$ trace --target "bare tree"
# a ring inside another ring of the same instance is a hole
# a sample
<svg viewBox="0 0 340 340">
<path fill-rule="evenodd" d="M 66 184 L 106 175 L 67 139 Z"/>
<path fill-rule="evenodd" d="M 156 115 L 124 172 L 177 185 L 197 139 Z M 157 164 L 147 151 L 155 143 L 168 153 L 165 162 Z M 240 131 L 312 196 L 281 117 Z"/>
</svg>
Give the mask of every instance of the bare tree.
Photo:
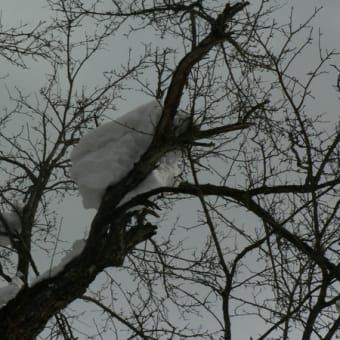
<svg viewBox="0 0 340 340">
<path fill-rule="evenodd" d="M 275 2 L 263 1 L 255 8 L 247 2 L 207 1 L 86 1 L 48 0 L 48 4 L 55 15 L 51 22 L 39 25 L 27 34 L 18 29 L 5 31 L 0 35 L 1 56 L 19 66 L 24 66 L 25 56 L 48 61 L 49 69 L 46 84 L 33 99 L 20 90 L 9 95 L 16 107 L 3 113 L 0 121 L 1 199 L 2 211 L 10 209 L 20 218 L 20 230 L 11 229 L 4 213 L 0 213 L 1 235 L 10 241 L 2 244 L 0 277 L 12 286 L 16 275 L 24 284 L 0 309 L 0 333 L 2 339 L 74 339 L 78 338 L 155 339 L 230 339 L 238 337 L 235 330 L 245 323 L 250 325 L 253 339 L 331 339 L 336 334 L 340 321 L 336 308 L 339 292 L 339 190 L 340 138 L 339 125 L 329 124 L 311 110 L 313 101 L 312 85 L 325 70 L 335 53 L 319 49 L 319 63 L 303 78 L 296 77 L 293 65 L 314 39 L 309 26 L 317 11 L 305 22 L 279 24 L 274 20 Z M 149 97 L 164 98 L 163 111 L 151 144 L 130 172 L 119 182 L 107 188 L 97 212 L 91 223 L 84 249 L 52 276 L 42 275 L 35 258 L 37 249 L 54 258 L 63 213 L 54 210 L 54 203 L 78 190 L 69 176 L 69 153 L 87 131 L 97 126 L 114 111 L 117 100 L 132 93 L 129 88 L 138 86 Z M 160 43 L 147 45 L 138 57 L 128 56 L 126 64 L 106 71 L 101 84 L 82 86 L 82 75 L 93 58 L 103 53 L 113 35 L 137 35 L 142 31 L 159 38 Z M 181 182 L 177 187 L 162 187 L 134 197 L 122 205 L 122 198 L 144 180 L 166 153 L 174 149 L 181 150 L 183 156 Z M 173 120 L 180 109 L 188 112 L 189 122 L 179 135 Z M 146 207 L 137 213 L 130 209 L 136 206 Z M 191 213 L 189 220 L 183 212 L 183 205 Z M 24 205 L 15 203 L 19 197 Z"/>
</svg>

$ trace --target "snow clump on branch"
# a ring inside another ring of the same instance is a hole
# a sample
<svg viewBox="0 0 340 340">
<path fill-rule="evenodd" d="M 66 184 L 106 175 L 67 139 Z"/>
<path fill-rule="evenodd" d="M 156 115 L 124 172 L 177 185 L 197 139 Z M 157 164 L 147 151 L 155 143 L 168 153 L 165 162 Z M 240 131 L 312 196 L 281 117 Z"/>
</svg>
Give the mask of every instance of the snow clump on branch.
<svg viewBox="0 0 340 340">
<path fill-rule="evenodd" d="M 153 101 L 140 106 L 111 122 L 106 123 L 91 131 L 82 138 L 71 154 L 71 176 L 78 186 L 83 202 L 84 209 L 98 208 L 107 187 L 116 183 L 124 177 L 133 167 L 150 145 L 157 125 L 162 113 L 162 107 L 159 102 Z M 161 186 L 175 186 L 175 178 L 180 172 L 178 165 L 181 155 L 179 151 L 173 151 L 167 153 L 159 162 L 156 169 L 137 187 L 126 195 L 121 203 L 125 202 L 137 195 Z M 180 111 L 175 121 L 176 126 L 183 122 L 186 113 Z"/>
</svg>

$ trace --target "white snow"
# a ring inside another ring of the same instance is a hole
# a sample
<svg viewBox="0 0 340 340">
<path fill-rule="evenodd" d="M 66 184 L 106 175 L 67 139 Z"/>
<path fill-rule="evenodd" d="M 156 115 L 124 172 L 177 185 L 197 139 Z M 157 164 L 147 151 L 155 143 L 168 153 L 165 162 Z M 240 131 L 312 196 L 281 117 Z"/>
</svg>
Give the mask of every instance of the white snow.
<svg viewBox="0 0 340 340">
<path fill-rule="evenodd" d="M 14 235 L 21 232 L 21 221 L 17 211 L 21 211 L 22 207 L 17 201 L 15 205 L 15 206 L 11 211 L 2 213 L 2 216 L 5 220 L 9 229 Z M 0 219 L 0 246 L 5 246 L 10 245 L 10 238 L 9 238 L 7 230 L 3 224 Z"/>
<path fill-rule="evenodd" d="M 9 301 L 15 297 L 22 287 L 24 285 L 22 281 L 19 277 L 15 276 L 12 280 L 10 284 L 4 287 L 0 288 L 0 306 L 6 305 L 8 301 Z"/>
<path fill-rule="evenodd" d="M 67 263 L 69 263 L 72 259 L 76 257 L 81 253 L 85 246 L 86 242 L 84 239 L 80 239 L 75 241 L 72 246 L 72 249 L 61 259 L 60 263 L 46 271 L 37 277 L 31 282 L 31 286 L 32 286 L 45 279 L 53 277 L 63 270 Z"/>
<path fill-rule="evenodd" d="M 163 156 L 160 161 L 155 170 L 141 183 L 133 190 L 127 193 L 124 197 L 120 203 L 120 205 L 128 201 L 139 194 L 146 192 L 159 187 L 166 186 L 176 186 L 176 178 L 180 173 L 180 169 L 178 164 L 181 154 L 176 151 L 172 151 Z"/>
<path fill-rule="evenodd" d="M 88 209 L 93 208 L 98 208 L 104 193 L 107 187 L 117 182 L 130 171 L 151 143 L 154 132 L 162 112 L 162 105 L 156 101 L 152 101 L 133 110 L 125 114 L 114 121 L 106 123 L 91 131 L 81 139 L 79 143 L 72 152 L 71 157 L 72 166 L 71 171 L 71 176 L 78 185 L 79 191 L 82 197 L 84 208 Z M 174 177 L 179 174 L 178 162 L 180 157 L 180 152 L 170 152 L 160 160 L 157 168 L 137 188 L 126 195 L 123 201 L 126 201 L 136 195 L 149 190 L 162 186 L 174 185 Z M 176 126 L 182 125 L 185 114 L 181 112 L 178 116 Z"/>
</svg>

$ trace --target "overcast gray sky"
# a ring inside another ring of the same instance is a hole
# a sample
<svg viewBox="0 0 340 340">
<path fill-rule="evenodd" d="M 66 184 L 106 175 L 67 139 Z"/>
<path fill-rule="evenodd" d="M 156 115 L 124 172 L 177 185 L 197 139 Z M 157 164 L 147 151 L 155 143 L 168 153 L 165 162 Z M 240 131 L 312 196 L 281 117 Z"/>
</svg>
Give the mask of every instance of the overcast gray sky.
<svg viewBox="0 0 340 340">
<path fill-rule="evenodd" d="M 290 7 L 294 7 L 295 22 L 301 22 L 313 13 L 315 7 L 324 7 L 313 22 L 316 37 L 319 29 L 323 34 L 322 39 L 323 48 L 340 50 L 340 0 L 289 0 L 285 8 L 275 15 L 275 19 L 282 22 L 287 21 Z M 22 70 L 11 66 L 5 61 L 0 58 L 0 74 L 8 77 L 0 82 L 0 109 L 13 105 L 9 102 L 6 87 L 12 89 L 17 86 L 26 93 L 32 93 L 44 85 L 46 68 L 43 64 L 30 63 L 32 69 Z M 41 20 L 48 20 L 49 13 L 43 0 L 26 1 L 22 0 L 1 0 L 2 23 L 4 27 L 28 22 L 34 24 Z M 63 223 L 65 227 L 62 231 L 62 237 L 70 241 L 82 237 L 91 220 L 92 212 L 83 210 L 80 199 L 68 198 L 58 206 L 64 218 Z M 90 70 L 82 80 L 85 83 L 100 83 L 102 76 L 98 69 L 112 68 L 112 63 L 117 63 L 117 66 L 124 61 L 125 54 L 130 46 L 136 46 L 136 41 L 127 39 L 123 37 L 117 37 L 113 40 L 118 44 L 102 55 L 100 59 L 92 64 Z M 322 78 L 313 88 L 318 97 L 313 110 L 321 112 L 328 112 L 330 118 L 335 120 L 339 118 L 338 97 L 333 87 L 336 83 L 337 75 L 334 69 L 329 75 Z M 312 66 L 317 60 L 316 50 L 311 49 L 311 54 L 305 54 L 296 67 L 297 74 L 308 70 L 309 65 Z M 135 93 L 132 100 L 121 104 L 122 111 L 128 110 L 145 101 L 144 97 Z M 245 332 L 239 338 L 243 339 L 252 334 L 251 325 L 245 328 L 240 323 L 240 329 Z M 151 37 L 147 35 L 139 35 L 139 41 L 148 42 Z M 190 214 L 183 216 L 183 220 L 192 218 Z M 340 58 L 334 61 L 340 68 Z M 84 230 L 78 227 L 84 225 Z M 253 10 L 250 5 L 249 11 Z"/>
<path fill-rule="evenodd" d="M 286 22 L 290 13 L 291 7 L 294 7 L 294 22 L 299 23 L 305 20 L 314 12 L 314 8 L 324 7 L 312 23 L 316 38 L 320 29 L 322 33 L 322 44 L 323 48 L 340 50 L 340 41 L 339 37 L 340 27 L 340 2 L 336 0 L 289 0 L 280 12 L 276 12 L 274 19 L 281 22 Z M 29 63 L 31 69 L 25 70 L 12 67 L 5 61 L 0 58 L 0 75 L 7 75 L 7 78 L 0 83 L 0 89 L 1 109 L 12 105 L 9 101 L 6 87 L 12 90 L 17 86 L 25 93 L 33 93 L 45 84 L 46 65 L 37 63 Z M 117 67 L 124 62 L 129 47 L 135 47 L 140 48 L 139 42 L 148 43 L 151 39 L 148 34 L 143 35 L 138 34 L 137 40 L 133 37 L 129 39 L 122 37 L 115 37 L 110 51 L 110 46 L 100 57 L 94 60 L 82 80 L 84 84 L 101 83 L 103 70 L 111 68 L 116 63 Z M 40 21 L 48 20 L 50 15 L 44 0 L 25 1 L 21 0 L 2 0 L 1 4 L 2 18 L 2 24 L 6 27 L 23 23 L 29 23 L 33 25 Z M 337 77 L 337 73 L 330 67 L 331 71 L 329 75 L 319 79 L 315 84 L 313 88 L 318 97 L 313 108 L 316 112 L 326 112 L 336 120 L 338 116 L 338 96 L 333 92 Z M 89 215 L 82 210 L 80 200 L 72 199 L 72 205 L 66 200 L 63 208 L 65 219 L 65 225 L 79 225 L 79 215 L 85 224 L 89 224 Z M 310 54 L 304 53 L 295 65 L 296 72 L 302 74 L 308 71 L 317 61 L 317 49 L 313 47 Z M 120 102 L 122 113 L 147 100 L 143 94 L 133 93 L 133 101 Z M 333 62 L 340 66 L 340 58 Z M 78 234 L 80 230 L 73 230 L 72 233 Z M 160 40 L 160 44 L 166 44 L 166 42 Z M 252 11 L 252 5 L 248 9 Z M 72 232 L 67 229 L 67 233 Z"/>
</svg>

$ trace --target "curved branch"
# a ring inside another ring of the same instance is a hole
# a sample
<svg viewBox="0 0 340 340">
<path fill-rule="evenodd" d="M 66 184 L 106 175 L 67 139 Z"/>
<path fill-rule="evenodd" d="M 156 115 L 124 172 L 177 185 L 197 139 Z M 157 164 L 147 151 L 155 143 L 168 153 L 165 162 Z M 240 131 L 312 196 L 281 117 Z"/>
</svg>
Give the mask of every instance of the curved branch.
<svg viewBox="0 0 340 340">
<path fill-rule="evenodd" d="M 199 187 L 194 184 L 188 183 L 183 183 L 179 186 L 174 188 L 172 187 L 166 187 L 158 188 L 137 196 L 122 206 L 122 208 L 127 209 L 143 201 L 152 195 L 167 192 L 187 194 L 198 196 L 202 194 L 205 195 L 211 195 L 228 197 L 233 199 L 245 207 L 271 226 L 271 227 L 275 233 L 288 241 L 303 253 L 305 254 L 322 268 L 329 272 L 330 278 L 334 277 L 340 280 L 340 265 L 336 265 L 328 260 L 327 258 L 318 252 L 297 236 L 292 233 L 283 226 L 283 224 L 275 220 L 273 216 L 252 199 L 252 195 L 263 193 L 274 193 L 283 192 L 287 193 L 292 192 L 310 192 L 315 190 L 315 186 L 305 185 L 301 186 L 297 185 L 273 187 L 270 192 L 266 192 L 266 188 L 253 189 L 248 191 L 244 190 L 236 189 L 224 186 L 218 186 L 210 184 L 201 184 Z"/>
</svg>

